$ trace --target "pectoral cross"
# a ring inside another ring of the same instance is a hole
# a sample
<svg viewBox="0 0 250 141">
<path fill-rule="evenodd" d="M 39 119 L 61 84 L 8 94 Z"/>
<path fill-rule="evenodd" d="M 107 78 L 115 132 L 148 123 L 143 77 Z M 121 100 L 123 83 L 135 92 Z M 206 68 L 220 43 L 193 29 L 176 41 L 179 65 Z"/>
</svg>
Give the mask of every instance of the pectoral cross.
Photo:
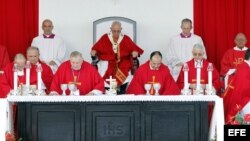
<svg viewBox="0 0 250 141">
<path fill-rule="evenodd" d="M 149 92 L 152 96 L 155 92 L 153 86 L 153 84 L 157 83 L 155 80 L 155 76 L 153 74 L 152 79 L 152 81 L 147 82 L 147 83 L 152 85 Z"/>
<path fill-rule="evenodd" d="M 74 78 L 73 82 L 69 82 L 69 84 L 75 84 L 77 87 L 77 85 L 81 86 L 81 82 L 77 82 L 78 80 L 77 81 L 77 76 L 74 76 Z"/>
</svg>

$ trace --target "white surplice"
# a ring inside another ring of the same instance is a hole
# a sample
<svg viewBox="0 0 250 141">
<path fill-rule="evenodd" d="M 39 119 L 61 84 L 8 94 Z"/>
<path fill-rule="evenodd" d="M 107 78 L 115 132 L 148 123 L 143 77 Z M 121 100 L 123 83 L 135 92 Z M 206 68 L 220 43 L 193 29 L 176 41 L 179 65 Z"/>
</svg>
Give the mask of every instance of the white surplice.
<svg viewBox="0 0 250 141">
<path fill-rule="evenodd" d="M 34 38 L 31 45 L 35 47 L 38 47 L 40 52 L 40 60 L 43 61 L 50 66 L 53 72 L 54 73 L 62 62 L 64 58 L 66 51 L 66 46 L 64 42 L 61 38 L 56 35 L 55 34 L 54 38 L 44 38 L 44 35 L 41 35 Z M 50 65 L 49 64 L 50 60 L 51 62 L 52 60 L 56 62 L 57 65 L 52 66 Z"/>
<path fill-rule="evenodd" d="M 181 67 L 182 66 L 178 67 L 175 65 L 179 63 L 184 63 L 192 59 L 193 57 L 192 53 L 193 47 L 195 44 L 199 44 L 204 45 L 202 40 L 200 36 L 193 34 L 192 33 L 190 37 L 183 37 L 179 34 L 175 36 L 174 36 L 171 38 L 166 50 L 166 58 L 167 62 L 166 62 L 170 70 L 171 74 L 176 81 L 178 77 L 181 70 L 180 71 Z M 205 60 L 207 58 L 206 54 L 206 50 L 204 56 Z"/>
</svg>

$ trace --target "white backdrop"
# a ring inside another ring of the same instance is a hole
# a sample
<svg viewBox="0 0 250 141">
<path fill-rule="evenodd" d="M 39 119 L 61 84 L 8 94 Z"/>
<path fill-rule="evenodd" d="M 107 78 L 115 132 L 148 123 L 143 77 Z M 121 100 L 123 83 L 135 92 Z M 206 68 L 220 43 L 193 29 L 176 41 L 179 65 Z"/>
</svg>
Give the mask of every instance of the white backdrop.
<svg viewBox="0 0 250 141">
<path fill-rule="evenodd" d="M 165 55 L 165 49 L 167 46 L 170 37 L 181 32 L 180 27 L 180 23 L 183 18 L 188 18 L 193 19 L 193 0 L 40 0 L 39 5 L 39 19 L 40 27 L 43 20 L 47 18 L 52 20 L 54 24 L 54 33 L 62 37 L 65 41 L 67 45 L 67 53 L 66 58 L 68 58 L 70 52 L 74 50 L 82 52 L 86 61 L 91 61 L 89 53 L 93 43 L 93 21 L 104 17 L 115 16 L 126 17 L 136 21 L 137 23 L 137 44 L 146 52 L 140 57 L 140 62 L 143 63 L 148 59 L 151 52 L 157 50 L 162 51 L 163 55 Z M 42 34 L 41 28 L 38 33 Z M 165 56 L 163 60 L 165 63 Z"/>
</svg>

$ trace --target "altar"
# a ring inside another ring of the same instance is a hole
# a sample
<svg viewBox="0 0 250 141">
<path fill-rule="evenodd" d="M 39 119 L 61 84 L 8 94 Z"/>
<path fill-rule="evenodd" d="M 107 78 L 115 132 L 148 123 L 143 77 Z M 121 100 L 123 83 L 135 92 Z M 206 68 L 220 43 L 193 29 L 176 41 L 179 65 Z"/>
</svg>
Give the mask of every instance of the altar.
<svg viewBox="0 0 250 141">
<path fill-rule="evenodd" d="M 17 116 L 18 137 L 26 141 L 53 141 L 57 140 L 64 141 L 135 141 L 164 141 L 168 140 L 175 141 L 206 141 L 217 132 L 217 140 L 223 140 L 223 122 L 219 122 L 218 119 L 223 118 L 218 113 L 223 114 L 223 105 L 220 98 L 214 95 L 200 96 L 144 96 L 122 95 L 120 96 L 9 96 L 7 99 L 9 103 L 16 103 L 18 108 Z M 215 102 L 215 108 L 210 128 L 208 124 L 208 102 Z M 217 131 L 215 129 L 217 124 Z"/>
</svg>

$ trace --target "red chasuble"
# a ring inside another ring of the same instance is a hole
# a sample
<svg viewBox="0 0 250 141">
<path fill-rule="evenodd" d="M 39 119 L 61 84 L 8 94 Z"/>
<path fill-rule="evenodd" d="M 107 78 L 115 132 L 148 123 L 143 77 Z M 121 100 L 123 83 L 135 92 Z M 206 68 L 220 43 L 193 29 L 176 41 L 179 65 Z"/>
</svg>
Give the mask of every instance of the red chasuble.
<svg viewBox="0 0 250 141">
<path fill-rule="evenodd" d="M 10 63 L 3 69 L 4 73 L 3 75 L 2 75 L 0 83 L 1 89 L 0 97 L 3 98 L 7 97 L 7 95 L 10 91 L 11 90 L 14 88 L 14 75 L 13 68 L 14 64 L 12 63 Z M 24 84 L 25 84 L 25 74 L 22 76 L 18 76 L 18 86 Z M 24 71 L 25 73 L 25 70 Z"/>
<path fill-rule="evenodd" d="M 9 62 L 9 57 L 6 47 L 0 45 L 0 70 L 2 70 L 10 61 Z"/>
<path fill-rule="evenodd" d="M 237 112 L 241 111 L 244 107 L 250 100 L 250 68 L 248 64 L 244 62 L 242 64 L 237 67 L 237 71 L 234 78 L 233 79 L 225 91 L 224 95 L 223 96 L 224 103 L 225 119 L 225 123 L 228 124 L 234 124 L 235 118 L 235 114 L 236 116 Z"/>
<path fill-rule="evenodd" d="M 150 67 L 149 61 L 147 61 L 147 62 L 139 67 L 132 80 L 128 88 L 126 93 L 131 94 L 146 94 L 146 90 L 145 90 L 144 86 L 147 82 L 149 84 L 160 83 L 161 85 L 161 89 L 160 87 L 159 94 L 162 95 L 179 95 L 180 93 L 180 91 L 177 85 L 172 77 L 168 68 L 166 65 L 162 64 L 161 65 L 159 69 L 160 70 L 151 70 Z"/>
<path fill-rule="evenodd" d="M 238 50 L 236 50 L 233 48 L 234 49 L 229 49 L 224 55 L 221 61 L 221 68 L 220 75 L 225 76 L 229 70 L 230 69 L 236 69 L 238 65 L 242 63 L 244 60 L 244 58 L 246 50 L 242 51 Z M 234 75 L 230 75 L 228 79 L 228 83 L 229 82 L 232 80 L 233 76 Z"/>
<path fill-rule="evenodd" d="M 187 62 L 189 68 L 188 75 L 188 83 L 191 84 L 195 84 L 196 82 L 196 77 L 197 69 L 195 67 L 195 63 L 194 59 L 191 60 Z M 207 68 L 209 63 L 207 60 L 203 59 L 203 64 L 201 70 L 201 84 L 208 84 L 208 73 Z M 219 74 L 217 70 L 213 64 L 213 69 L 214 69 L 212 73 L 212 81 L 213 85 L 217 92 L 221 89 L 220 84 Z M 177 83 L 180 89 L 183 89 L 184 85 L 184 75 L 183 68 L 182 68 L 178 78 L 177 81 Z"/>
<path fill-rule="evenodd" d="M 9 63 L 4 69 L 4 74 L 0 82 L 2 83 L 0 83 L 2 94 L 1 92 L 1 97 L 6 97 L 9 92 L 14 88 L 14 74 L 13 69 L 14 63 Z M 48 90 L 49 90 L 51 82 L 53 78 L 53 74 L 50 68 L 50 67 L 45 64 L 41 62 L 40 61 L 43 70 L 42 73 L 42 79 L 47 89 Z M 36 65 L 31 65 L 30 74 L 30 85 L 37 85 L 37 76 Z M 18 86 L 27 84 L 26 83 L 26 71 L 24 68 L 24 75 L 20 76 L 18 76 Z"/>
<path fill-rule="evenodd" d="M 80 95 L 84 95 L 89 93 L 90 92 L 95 89 L 104 92 L 104 82 L 97 70 L 90 64 L 84 61 L 83 62 L 80 70 L 72 70 L 71 66 L 70 61 L 65 61 L 67 62 L 62 63 L 58 69 L 55 75 L 51 85 L 51 91 L 55 91 L 59 94 L 62 94 L 62 91 L 60 87 L 61 84 L 66 84 L 73 83 L 76 85 L 78 90 L 80 91 Z M 67 94 L 71 93 L 70 92 L 67 88 L 66 93 Z"/>
<path fill-rule="evenodd" d="M 127 35 L 122 35 L 124 36 L 122 40 L 118 46 L 117 53 L 117 55 L 115 54 L 113 50 L 113 46 L 108 36 L 108 34 L 104 34 L 100 39 L 92 48 L 92 50 L 96 50 L 98 56 L 100 60 L 108 61 L 108 68 L 106 72 L 103 77 L 105 79 L 104 80 L 110 77 L 110 76 L 115 77 L 119 85 L 123 84 L 123 83 L 126 79 L 128 75 L 128 73 L 132 68 L 132 58 L 131 54 L 133 51 L 137 51 L 139 54 L 140 56 L 143 52 L 143 50 L 138 47 Z"/>
<path fill-rule="evenodd" d="M 46 64 L 42 62 L 38 62 L 41 64 L 42 68 L 42 80 L 44 84 L 45 85 L 48 92 L 47 93 L 49 92 L 51 84 L 52 81 L 54 76 L 52 71 L 50 67 Z M 32 63 L 30 71 L 30 84 L 33 85 L 37 85 L 37 65 L 33 65 Z"/>
</svg>

